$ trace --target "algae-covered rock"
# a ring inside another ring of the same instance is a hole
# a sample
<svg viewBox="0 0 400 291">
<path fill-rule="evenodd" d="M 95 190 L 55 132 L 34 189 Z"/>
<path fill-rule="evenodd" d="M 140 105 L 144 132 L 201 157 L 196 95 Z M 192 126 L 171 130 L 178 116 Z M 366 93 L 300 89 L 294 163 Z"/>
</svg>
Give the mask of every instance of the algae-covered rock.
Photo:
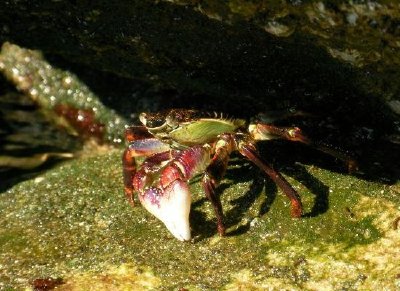
<svg viewBox="0 0 400 291">
<path fill-rule="evenodd" d="M 43 1 L 39 4 L 23 0 L 0 3 L 0 41 L 3 45 L 0 60 L 0 186 L 0 289 L 123 290 L 265 290 L 368 290 L 377 289 L 396 290 L 400 288 L 400 222 L 398 74 L 397 31 L 398 8 L 394 3 L 366 1 L 187 1 L 84 1 Z M 121 157 L 123 127 L 144 110 L 155 111 L 173 107 L 186 107 L 225 112 L 234 116 L 249 118 L 260 111 L 285 116 L 279 125 L 300 126 L 319 145 L 329 144 L 355 155 L 360 169 L 350 175 L 338 160 L 301 145 L 277 141 L 260 145 L 260 151 L 292 184 L 301 196 L 305 211 L 301 219 L 291 219 L 288 199 L 256 168 L 245 161 L 234 157 L 218 190 L 226 215 L 227 237 L 217 236 L 215 217 L 197 177 L 190 185 L 193 197 L 190 219 L 193 239 L 185 244 L 174 239 L 161 223 L 140 206 L 132 208 L 123 196 Z M 84 134 L 78 130 L 93 127 L 107 132 L 104 139 Z M 89 120 L 87 128 L 79 123 L 80 119 Z"/>
<path fill-rule="evenodd" d="M 306 218 L 290 219 L 288 202 L 279 190 L 274 200 L 276 190 L 269 181 L 264 189 L 264 183 L 252 181 L 254 177 L 262 174 L 254 168 L 244 165 L 232 167 L 221 187 L 225 189 L 221 195 L 227 218 L 228 236 L 223 238 L 218 237 L 212 209 L 202 193 L 198 181 L 191 186 L 194 197 L 191 216 L 193 239 L 190 243 L 182 243 L 173 238 L 161 223 L 139 206 L 131 208 L 123 196 L 120 161 L 121 150 L 113 150 L 108 153 L 66 162 L 32 179 L 16 185 L 0 195 L 2 213 L 0 222 L 1 266 L 0 280 L 2 288 L 10 287 L 17 288 L 29 287 L 36 278 L 62 278 L 61 290 L 100 290 L 106 288 L 121 290 L 129 288 L 160 289 L 185 288 L 190 290 L 207 289 L 299 289 L 363 289 L 384 288 L 388 290 L 399 288 L 399 249 L 400 235 L 398 223 L 400 201 L 399 184 L 386 186 L 310 166 L 305 167 L 312 177 L 329 188 L 326 199 L 329 207 L 323 214 L 307 217 L 317 201 L 318 190 L 311 190 L 289 176 L 290 180 L 301 194 L 306 210 Z"/>
<path fill-rule="evenodd" d="M 31 98 L 39 107 L 41 111 L 52 119 L 53 123 L 58 123 L 67 127 L 70 131 L 79 130 L 80 128 L 74 128 L 74 124 L 69 120 L 59 120 L 68 116 L 68 114 L 64 114 L 62 108 L 69 106 L 81 110 L 83 113 L 77 113 L 75 119 L 82 119 L 87 118 L 82 110 L 90 110 L 93 114 L 93 119 L 92 123 L 100 123 L 104 128 L 105 133 L 101 133 L 106 141 L 121 143 L 123 127 L 127 122 L 111 110 L 106 108 L 96 95 L 72 73 L 52 67 L 43 57 L 40 52 L 21 48 L 15 45 L 6 42 L 2 46 L 0 56 L 0 70 L 8 80 L 14 84 L 18 90 Z M 92 127 L 88 134 L 97 134 Z"/>
</svg>

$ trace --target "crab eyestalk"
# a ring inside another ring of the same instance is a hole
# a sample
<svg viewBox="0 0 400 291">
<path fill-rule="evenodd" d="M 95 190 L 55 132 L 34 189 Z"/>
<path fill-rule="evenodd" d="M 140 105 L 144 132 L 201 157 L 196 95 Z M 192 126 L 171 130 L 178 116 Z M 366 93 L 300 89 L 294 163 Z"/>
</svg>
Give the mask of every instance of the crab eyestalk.
<svg viewBox="0 0 400 291">
<path fill-rule="evenodd" d="M 188 181 L 195 175 L 203 172 L 210 163 L 210 148 L 207 144 L 206 146 L 195 146 L 182 151 L 173 157 L 162 170 L 157 180 L 151 175 L 158 175 L 160 164 L 144 163 L 141 168 L 135 176 L 134 183 L 135 190 L 139 193 L 139 200 L 146 209 L 156 217 L 162 221 L 173 236 L 182 241 L 190 240 L 191 236 L 190 231 L 189 217 L 191 202 L 191 194 L 188 185 Z M 141 172 L 147 174 L 141 176 Z"/>
</svg>

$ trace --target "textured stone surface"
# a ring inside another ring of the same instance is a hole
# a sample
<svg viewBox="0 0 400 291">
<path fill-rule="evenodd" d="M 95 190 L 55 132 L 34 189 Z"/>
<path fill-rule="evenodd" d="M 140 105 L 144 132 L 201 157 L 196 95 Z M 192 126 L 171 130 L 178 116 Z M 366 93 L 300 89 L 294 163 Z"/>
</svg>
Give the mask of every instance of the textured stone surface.
<svg viewBox="0 0 400 291">
<path fill-rule="evenodd" d="M 391 1 L 360 1 L 351 5 L 344 1 L 208 1 L 118 1 L 118 5 L 105 1 L 43 1 L 39 4 L 23 1 L 3 1 L 0 5 L 0 43 L 7 41 L 21 46 L 5 45 L 10 51 L 1 53 L 0 106 L 0 289 L 34 288 L 46 282 L 58 284 L 61 290 L 79 290 L 112 288 L 213 290 L 218 289 L 291 289 L 295 290 L 380 289 L 396 290 L 400 288 L 399 247 L 400 238 L 399 137 L 398 31 L 399 7 Z M 350 176 L 339 161 L 301 145 L 273 142 L 261 146 L 261 151 L 289 180 L 300 194 L 305 208 L 305 216 L 298 220 L 290 219 L 288 202 L 279 190 L 254 167 L 238 159 L 232 161 L 220 188 L 228 226 L 228 236 L 222 239 L 217 236 L 213 212 L 196 179 L 191 185 L 194 200 L 191 215 L 193 242 L 183 244 L 173 239 L 164 227 L 141 207 L 131 208 L 123 197 L 120 158 L 123 146 L 117 144 L 125 124 L 135 119 L 140 111 L 165 109 L 172 106 L 208 109 L 248 118 L 261 111 L 297 111 L 302 116 L 283 119 L 282 124 L 299 125 L 316 140 L 349 150 L 356 156 L 361 170 Z M 53 114 L 53 105 L 60 101 L 79 107 L 99 108 L 101 122 L 108 125 L 111 135 L 104 145 L 81 139 Z M 14 62 L 5 62 L 5 55 L 28 53 Z M 21 47 L 40 51 L 24 51 Z"/>
</svg>

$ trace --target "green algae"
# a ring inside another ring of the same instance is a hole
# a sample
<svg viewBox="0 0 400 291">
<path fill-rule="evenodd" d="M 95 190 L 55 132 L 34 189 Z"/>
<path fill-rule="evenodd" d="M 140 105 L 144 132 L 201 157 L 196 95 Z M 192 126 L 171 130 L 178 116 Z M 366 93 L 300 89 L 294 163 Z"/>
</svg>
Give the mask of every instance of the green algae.
<svg viewBox="0 0 400 291">
<path fill-rule="evenodd" d="M 380 194 L 388 191 L 378 184 L 316 168 L 308 168 L 316 178 L 329 185 L 329 210 L 312 218 L 290 219 L 287 200 L 279 191 L 268 212 L 260 216 L 257 209 L 271 193 L 252 189 L 254 174 L 250 171 L 238 169 L 243 174 L 236 184 L 228 170 L 228 178 L 223 184 L 222 202 L 227 215 L 228 235 L 222 239 L 217 236 L 211 205 L 204 198 L 198 181 L 191 184 L 194 197 L 191 219 L 194 238 L 190 243 L 179 242 L 170 235 L 163 225 L 139 206 L 131 208 L 125 200 L 121 181 L 120 150 L 112 150 L 108 153 L 63 163 L 31 180 L 16 185 L 1 195 L 0 204 L 2 211 L 0 224 L 1 270 L 0 274 L 2 286 L 25 287 L 34 279 L 44 277 L 63 278 L 65 288 L 85 289 L 85 286 L 113 286 L 109 281 L 117 282 L 115 288 L 123 289 L 144 284 L 158 289 L 187 288 L 191 290 L 223 288 L 275 288 L 313 289 L 316 285 L 334 289 L 373 286 L 373 277 L 389 288 L 395 288 L 398 269 L 394 253 L 399 234 L 390 224 L 399 214 L 399 201 L 389 199 L 393 193 Z M 301 194 L 306 209 L 312 208 L 314 196 L 293 179 L 293 183 Z M 388 276 L 382 276 L 376 257 L 383 251 L 390 253 L 385 258 L 385 265 L 392 266 Z M 237 204 L 237 200 L 250 195 L 255 195 L 254 205 Z M 381 203 L 371 204 L 378 196 Z M 391 250 L 385 250 L 385 246 L 391 246 Z"/>
<path fill-rule="evenodd" d="M 24 93 L 37 103 L 41 109 L 54 123 L 62 125 L 69 129 L 72 133 L 76 133 L 71 125 L 65 120 L 55 114 L 53 110 L 57 105 L 64 104 L 81 109 L 89 109 L 93 111 L 97 122 L 99 122 L 105 125 L 106 133 L 105 140 L 110 142 L 121 143 L 123 135 L 123 126 L 127 123 L 125 119 L 106 107 L 93 92 L 72 73 L 54 67 L 45 60 L 41 52 L 22 48 L 11 43 L 5 42 L 2 46 L 0 56 L 0 70 L 8 80 L 14 84 L 18 90 Z"/>
</svg>

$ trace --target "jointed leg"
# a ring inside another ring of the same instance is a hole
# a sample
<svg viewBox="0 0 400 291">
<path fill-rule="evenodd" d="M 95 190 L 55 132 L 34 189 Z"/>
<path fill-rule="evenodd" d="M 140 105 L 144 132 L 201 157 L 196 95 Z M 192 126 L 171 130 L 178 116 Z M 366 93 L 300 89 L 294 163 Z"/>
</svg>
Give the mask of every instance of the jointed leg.
<svg viewBox="0 0 400 291">
<path fill-rule="evenodd" d="M 302 213 L 302 206 L 301 201 L 298 194 L 282 175 L 278 172 L 273 169 L 269 164 L 262 160 L 260 156 L 258 155 L 257 151 L 253 145 L 244 143 L 239 145 L 239 152 L 255 164 L 267 174 L 281 189 L 284 193 L 290 200 L 291 204 L 291 216 L 295 218 L 301 217 Z"/>
<path fill-rule="evenodd" d="M 135 174 L 136 172 L 136 165 L 135 160 L 129 148 L 127 148 L 124 152 L 122 156 L 123 172 L 124 188 L 124 192 L 127 199 L 131 206 L 134 206 L 133 191 L 134 191 L 132 182 Z"/>
<path fill-rule="evenodd" d="M 210 164 L 207 168 L 202 180 L 202 185 L 207 197 L 210 201 L 212 203 L 217 220 L 217 226 L 218 232 L 220 236 L 225 236 L 225 231 L 223 211 L 220 199 L 216 194 L 215 191 L 225 173 L 228 164 L 229 156 L 232 151 L 232 142 L 230 137 L 226 136 L 227 138 L 219 141 L 216 145 L 215 153 Z"/>
<path fill-rule="evenodd" d="M 350 173 L 356 171 L 358 166 L 356 161 L 348 155 L 342 151 L 336 149 L 330 146 L 312 141 L 308 137 L 304 135 L 301 129 L 297 127 L 281 127 L 269 124 L 258 123 L 260 124 L 254 124 L 250 126 L 250 130 L 254 139 L 258 140 L 281 139 L 300 142 L 311 146 L 321 151 L 339 159 L 346 163 Z"/>
</svg>

